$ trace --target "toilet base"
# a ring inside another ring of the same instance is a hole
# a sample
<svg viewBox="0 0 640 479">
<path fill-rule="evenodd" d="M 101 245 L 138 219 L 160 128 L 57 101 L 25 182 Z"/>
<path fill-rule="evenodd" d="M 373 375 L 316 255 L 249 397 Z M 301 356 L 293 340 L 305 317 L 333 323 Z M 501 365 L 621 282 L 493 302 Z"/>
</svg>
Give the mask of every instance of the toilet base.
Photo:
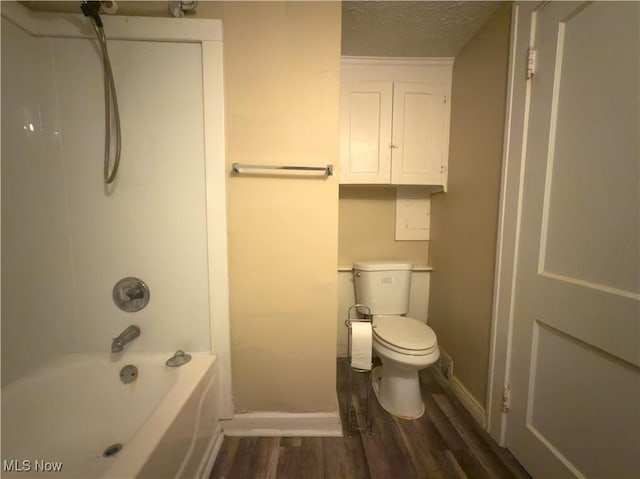
<svg viewBox="0 0 640 479">
<path fill-rule="evenodd" d="M 416 419 L 422 416 L 425 410 L 424 402 L 422 400 L 418 375 L 418 371 L 414 369 L 407 369 L 395 368 L 391 365 L 386 366 L 382 365 L 373 369 L 372 374 L 372 386 L 379 403 L 386 411 L 395 416 L 405 419 Z"/>
</svg>

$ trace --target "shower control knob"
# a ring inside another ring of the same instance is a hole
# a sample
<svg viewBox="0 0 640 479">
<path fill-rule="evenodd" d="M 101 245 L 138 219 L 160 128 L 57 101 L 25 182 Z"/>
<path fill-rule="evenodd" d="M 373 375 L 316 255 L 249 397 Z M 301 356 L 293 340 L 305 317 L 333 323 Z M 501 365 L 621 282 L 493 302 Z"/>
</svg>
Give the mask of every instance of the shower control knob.
<svg viewBox="0 0 640 479">
<path fill-rule="evenodd" d="M 136 312 L 141 310 L 148 304 L 150 297 L 150 291 L 146 284 L 140 279 L 133 277 L 126 277 L 117 282 L 113 289 L 112 296 L 114 303 L 122 310 L 128 312 Z"/>
</svg>

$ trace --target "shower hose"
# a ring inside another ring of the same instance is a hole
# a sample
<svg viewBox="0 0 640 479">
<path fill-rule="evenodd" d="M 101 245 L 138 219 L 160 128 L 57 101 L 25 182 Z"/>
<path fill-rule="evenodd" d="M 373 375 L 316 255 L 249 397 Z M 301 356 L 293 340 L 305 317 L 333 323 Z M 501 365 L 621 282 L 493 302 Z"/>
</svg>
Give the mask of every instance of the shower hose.
<svg viewBox="0 0 640 479">
<path fill-rule="evenodd" d="M 104 87 L 105 95 L 105 145 L 104 168 L 104 180 L 105 184 L 111 184 L 115 179 L 119 168 L 121 151 L 121 130 L 119 112 L 116 92 L 110 60 L 108 53 L 105 34 L 102 26 L 97 25 L 93 18 L 91 23 L 96 33 L 97 38 L 101 48 L 103 59 Z M 114 118 L 116 133 L 115 143 L 116 149 L 112 168 L 110 168 L 111 128 L 111 107 L 113 104 Z"/>
</svg>

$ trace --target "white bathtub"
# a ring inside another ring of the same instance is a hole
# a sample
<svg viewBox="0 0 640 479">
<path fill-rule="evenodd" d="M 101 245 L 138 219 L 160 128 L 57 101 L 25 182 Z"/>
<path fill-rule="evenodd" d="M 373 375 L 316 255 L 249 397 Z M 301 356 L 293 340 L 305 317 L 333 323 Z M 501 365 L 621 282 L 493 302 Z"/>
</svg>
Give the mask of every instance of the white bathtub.
<svg viewBox="0 0 640 479">
<path fill-rule="evenodd" d="M 215 356 L 207 354 L 195 354 L 190 362 L 178 368 L 167 368 L 163 362 L 171 355 L 125 353 L 115 362 L 108 355 L 70 355 L 2 389 L 2 477 L 113 478 L 144 478 L 203 477 L 210 470 L 215 453 L 222 438 L 216 408 L 217 396 Z M 130 384 L 122 384 L 119 370 L 128 363 L 138 367 L 138 379 Z M 122 451 L 111 457 L 103 457 L 104 449 L 115 442 L 123 445 Z M 62 470 L 55 473 L 56 463 L 61 463 Z"/>
</svg>

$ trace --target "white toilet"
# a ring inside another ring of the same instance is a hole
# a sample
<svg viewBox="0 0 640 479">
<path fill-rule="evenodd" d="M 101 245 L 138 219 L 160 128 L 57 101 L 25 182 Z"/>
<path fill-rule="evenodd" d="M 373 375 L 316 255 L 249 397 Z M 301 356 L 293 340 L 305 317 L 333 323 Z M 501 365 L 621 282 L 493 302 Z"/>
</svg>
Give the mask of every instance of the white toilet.
<svg viewBox="0 0 640 479">
<path fill-rule="evenodd" d="M 363 261 L 355 263 L 353 267 L 356 301 L 368 307 L 373 318 L 373 350 L 381 359 L 382 365 L 375 368 L 372 373 L 372 384 L 379 402 L 385 410 L 398 417 L 413 419 L 420 417 L 424 412 L 424 404 L 421 397 L 418 371 L 434 363 L 440 355 L 436 336 L 433 330 L 423 322 L 404 316 L 408 311 L 412 269 L 412 264 L 403 262 L 381 262 Z"/>
</svg>

